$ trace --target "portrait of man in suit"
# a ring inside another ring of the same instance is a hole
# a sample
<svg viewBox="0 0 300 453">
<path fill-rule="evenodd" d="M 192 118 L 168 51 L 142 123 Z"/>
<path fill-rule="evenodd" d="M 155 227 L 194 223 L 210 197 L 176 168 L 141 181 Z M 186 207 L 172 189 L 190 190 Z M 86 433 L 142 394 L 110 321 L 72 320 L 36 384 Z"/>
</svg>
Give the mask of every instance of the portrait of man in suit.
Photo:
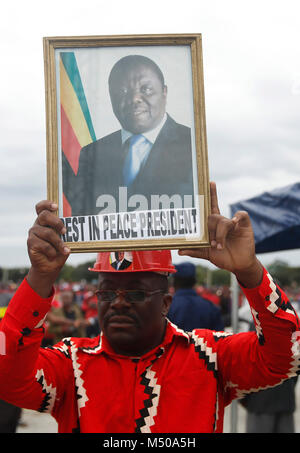
<svg viewBox="0 0 300 453">
<path fill-rule="evenodd" d="M 104 207 L 99 201 L 103 195 L 111 197 L 116 201 L 116 210 L 121 210 L 119 203 L 120 188 L 126 188 L 127 197 L 134 195 L 144 196 L 151 210 L 151 196 L 167 196 L 170 200 L 175 195 L 181 199 L 184 208 L 184 196 L 194 197 L 194 190 L 191 133 L 191 129 L 185 125 L 177 123 L 167 111 L 168 89 L 162 71 L 152 59 L 142 55 L 127 55 L 116 62 L 109 73 L 108 86 L 111 103 L 114 114 L 120 124 L 120 129 L 89 144 L 81 149 L 77 175 L 74 174 L 67 160 L 63 158 L 62 164 L 63 174 L 63 192 L 72 209 L 72 216 L 99 214 Z M 160 206 L 165 209 L 173 206 Z"/>
<path fill-rule="evenodd" d="M 111 252 L 110 257 L 111 266 L 115 269 L 118 270 L 123 270 L 128 268 L 132 263 L 132 256 L 130 252 Z"/>
</svg>

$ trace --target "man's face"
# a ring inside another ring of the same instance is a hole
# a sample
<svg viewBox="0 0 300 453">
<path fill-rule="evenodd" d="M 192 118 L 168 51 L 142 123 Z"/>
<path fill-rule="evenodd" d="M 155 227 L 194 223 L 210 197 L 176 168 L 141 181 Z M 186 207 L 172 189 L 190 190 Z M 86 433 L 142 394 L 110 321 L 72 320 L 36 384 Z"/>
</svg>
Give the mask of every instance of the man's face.
<svg viewBox="0 0 300 453">
<path fill-rule="evenodd" d="M 110 88 L 110 93 L 113 110 L 122 127 L 126 130 L 134 134 L 140 134 L 151 130 L 159 124 L 164 115 L 166 106 L 167 88 L 162 83 L 154 69 L 144 64 L 139 64 L 128 68 L 123 74 L 114 74 Z"/>
<path fill-rule="evenodd" d="M 165 329 L 165 319 L 171 300 L 171 296 L 161 293 L 156 293 L 146 298 L 143 302 L 133 303 L 127 302 L 122 295 L 110 302 L 98 301 L 99 320 L 101 329 L 115 352 L 121 354 L 131 356 L 139 356 L 157 346 L 162 341 Z M 151 291 L 159 289 L 166 290 L 166 283 L 161 276 L 151 272 L 141 272 L 137 273 L 101 273 L 99 279 L 99 289 L 106 290 L 142 290 Z"/>
<path fill-rule="evenodd" d="M 68 308 L 72 305 L 74 297 L 73 292 L 71 291 L 62 291 L 60 295 L 60 299 L 64 308 Z"/>
<path fill-rule="evenodd" d="M 118 261 L 122 261 L 124 258 L 124 252 L 117 252 L 117 259 Z"/>
</svg>

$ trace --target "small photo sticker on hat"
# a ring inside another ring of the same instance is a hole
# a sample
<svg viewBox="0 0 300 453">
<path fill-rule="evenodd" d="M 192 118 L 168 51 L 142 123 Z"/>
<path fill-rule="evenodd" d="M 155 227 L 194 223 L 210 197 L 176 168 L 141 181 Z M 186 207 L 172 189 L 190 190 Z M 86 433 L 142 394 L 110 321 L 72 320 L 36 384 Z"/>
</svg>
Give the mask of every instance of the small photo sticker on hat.
<svg viewBox="0 0 300 453">
<path fill-rule="evenodd" d="M 110 255 L 110 263 L 112 267 L 116 270 L 122 270 L 126 269 L 130 267 L 132 263 L 132 253 L 130 252 L 111 252 Z"/>
</svg>

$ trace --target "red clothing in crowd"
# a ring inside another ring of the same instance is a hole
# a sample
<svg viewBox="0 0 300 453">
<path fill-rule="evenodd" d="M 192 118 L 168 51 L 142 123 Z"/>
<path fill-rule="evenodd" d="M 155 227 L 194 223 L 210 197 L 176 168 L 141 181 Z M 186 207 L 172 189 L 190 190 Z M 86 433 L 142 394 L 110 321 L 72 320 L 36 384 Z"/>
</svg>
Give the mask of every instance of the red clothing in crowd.
<svg viewBox="0 0 300 453">
<path fill-rule="evenodd" d="M 122 356 L 114 353 L 103 334 L 93 339 L 73 338 L 65 339 L 56 346 L 43 349 L 39 347 L 43 334 L 42 319 L 51 306 L 51 299 L 42 299 L 24 281 L 11 302 L 0 327 L 6 338 L 6 355 L 0 355 L 0 397 L 22 407 L 50 413 L 56 418 L 60 432 L 79 431 L 83 432 L 130 433 L 134 432 L 173 433 L 222 432 L 224 406 L 247 393 L 278 384 L 284 379 L 295 375 L 299 365 L 299 347 L 297 340 L 298 320 L 284 293 L 275 285 L 269 274 L 265 270 L 263 280 L 258 288 L 243 290 L 250 302 L 257 332 L 231 334 L 200 329 L 187 333 L 168 323 L 164 340 L 158 347 L 139 358 Z"/>
<path fill-rule="evenodd" d="M 220 298 L 215 294 L 209 291 L 210 290 L 203 289 L 200 294 L 201 296 L 202 297 L 208 300 L 209 300 L 216 305 L 219 305 L 220 301 Z"/>
<path fill-rule="evenodd" d="M 81 308 L 84 314 L 85 319 L 94 318 L 98 317 L 97 301 L 98 302 L 97 296 L 92 291 L 88 291 L 84 296 Z"/>
</svg>

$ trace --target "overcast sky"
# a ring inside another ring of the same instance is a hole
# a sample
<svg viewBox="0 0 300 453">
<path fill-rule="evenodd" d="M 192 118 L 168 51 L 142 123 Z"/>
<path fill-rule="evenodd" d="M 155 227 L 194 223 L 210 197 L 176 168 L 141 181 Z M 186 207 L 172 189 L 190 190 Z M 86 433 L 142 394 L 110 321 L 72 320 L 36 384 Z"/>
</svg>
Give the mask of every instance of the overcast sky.
<svg viewBox="0 0 300 453">
<path fill-rule="evenodd" d="M 153 0 L 149 2 L 114 0 L 53 0 L 49 2 L 12 0 L 1 4 L 0 22 L 1 78 L 0 126 L 1 133 L 0 200 L 1 204 L 0 245 L 0 267 L 29 266 L 26 248 L 27 232 L 35 219 L 34 206 L 39 200 L 46 198 L 46 166 L 44 76 L 42 38 L 46 36 L 73 36 L 119 34 L 202 33 L 209 165 L 210 179 L 217 182 L 221 208 L 225 215 L 229 215 L 229 204 L 300 180 L 300 139 L 299 114 L 300 92 L 300 5 L 298 1 L 238 0 Z M 279 258 L 293 265 L 300 265 L 300 251 L 267 254 L 260 257 L 265 264 Z M 85 262 L 92 255 L 76 254 L 69 258 L 70 265 Z M 174 251 L 174 261 L 181 260 Z"/>
</svg>

